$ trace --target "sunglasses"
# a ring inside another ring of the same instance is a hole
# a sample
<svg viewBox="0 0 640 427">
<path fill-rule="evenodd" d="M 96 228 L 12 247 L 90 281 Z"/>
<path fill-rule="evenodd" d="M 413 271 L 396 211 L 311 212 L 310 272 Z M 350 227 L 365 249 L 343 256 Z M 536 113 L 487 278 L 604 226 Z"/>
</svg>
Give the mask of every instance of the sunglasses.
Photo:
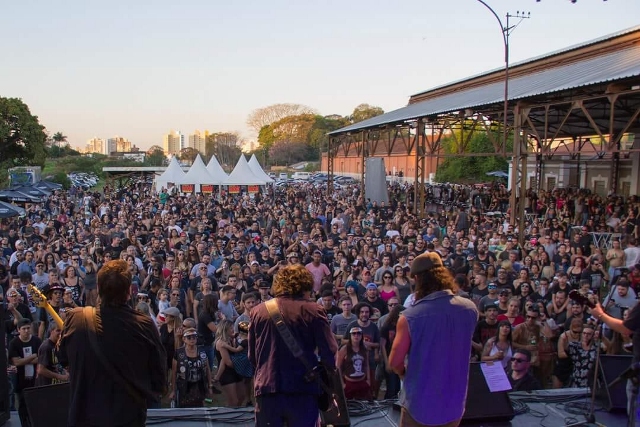
<svg viewBox="0 0 640 427">
<path fill-rule="evenodd" d="M 386 305 L 389 305 L 387 306 L 392 308 L 399 305 L 399 303 L 390 303 Z"/>
<path fill-rule="evenodd" d="M 511 360 L 511 362 L 525 363 L 529 361 L 528 360 L 512 357 Z"/>
<path fill-rule="evenodd" d="M 172 293 L 171 296 L 179 297 L 180 294 L 176 293 Z"/>
<path fill-rule="evenodd" d="M 190 335 L 183 338 L 190 340 L 191 339 L 195 339 L 198 337 L 194 335 Z"/>
<path fill-rule="evenodd" d="M 351 335 L 362 335 L 362 332 L 352 332 Z"/>
</svg>

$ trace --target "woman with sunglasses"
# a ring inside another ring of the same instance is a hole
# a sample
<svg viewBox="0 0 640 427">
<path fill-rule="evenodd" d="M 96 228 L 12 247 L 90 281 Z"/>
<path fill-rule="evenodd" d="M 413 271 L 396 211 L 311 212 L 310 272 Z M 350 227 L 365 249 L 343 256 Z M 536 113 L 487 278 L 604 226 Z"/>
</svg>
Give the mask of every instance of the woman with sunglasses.
<svg viewBox="0 0 640 427">
<path fill-rule="evenodd" d="M 348 343 L 341 348 L 338 352 L 336 360 L 336 365 L 341 375 L 343 381 L 345 396 L 348 399 L 368 400 L 371 396 L 371 383 L 368 356 L 368 352 L 363 343 L 363 333 L 361 328 L 356 326 L 349 329 Z"/>
<path fill-rule="evenodd" d="M 382 276 L 382 284 L 378 287 L 379 297 L 383 300 L 385 304 L 393 297 L 399 298 L 399 292 L 398 288 L 394 285 L 392 272 L 388 271 L 385 271 Z"/>
<path fill-rule="evenodd" d="M 192 328 L 188 328 L 183 331 L 184 346 L 176 350 L 172 362 L 172 391 L 168 397 L 176 402 L 176 407 L 185 408 L 203 407 L 204 401 L 211 393 L 211 371 L 206 353 L 200 350 L 197 345 L 197 339 L 198 335 L 196 329 Z"/>
<path fill-rule="evenodd" d="M 405 270 L 401 265 L 396 265 L 394 268 L 395 277 L 393 282 L 398 292 L 399 301 L 403 304 L 406 299 L 411 293 L 411 283 L 409 279 L 407 279 Z"/>
</svg>

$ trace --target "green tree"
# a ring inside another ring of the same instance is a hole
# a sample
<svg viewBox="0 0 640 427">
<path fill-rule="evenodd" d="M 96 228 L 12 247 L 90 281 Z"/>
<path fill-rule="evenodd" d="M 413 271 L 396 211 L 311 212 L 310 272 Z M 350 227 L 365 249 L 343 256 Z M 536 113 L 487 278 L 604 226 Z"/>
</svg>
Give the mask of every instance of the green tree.
<svg viewBox="0 0 640 427">
<path fill-rule="evenodd" d="M 486 173 L 491 171 L 500 170 L 507 170 L 508 166 L 507 159 L 499 155 L 494 156 L 467 156 L 447 157 L 440 165 L 436 173 L 436 181 L 441 182 L 465 183 L 484 182 L 490 180 Z M 472 136 L 466 149 L 466 153 L 489 153 L 495 150 L 489 137 L 485 131 L 475 131 Z M 460 139 L 459 135 L 455 138 L 452 136 L 441 141 L 446 154 L 457 154 L 461 148 L 459 145 Z M 499 132 L 494 132 L 493 138 L 499 138 L 501 137 Z M 508 146 L 511 141 L 508 141 Z"/>
<path fill-rule="evenodd" d="M 144 165 L 147 166 L 162 166 L 165 164 L 166 158 L 164 151 L 160 146 L 154 145 L 147 150 Z"/>
<path fill-rule="evenodd" d="M 192 147 L 186 147 L 180 150 L 179 160 L 191 163 L 195 160 L 196 156 L 200 153 L 194 148 Z"/>
<path fill-rule="evenodd" d="M 382 108 L 364 103 L 357 106 L 354 110 L 350 117 L 351 123 L 355 123 L 359 122 L 384 114 L 384 110 Z"/>
<path fill-rule="evenodd" d="M 59 149 L 61 147 L 62 143 L 67 143 L 67 138 L 69 137 L 65 136 L 62 132 L 56 132 L 52 137 L 52 139 L 57 145 Z"/>
<path fill-rule="evenodd" d="M 274 164 L 281 165 L 288 165 L 308 159 L 310 146 L 303 142 L 277 141 L 271 148 L 269 154 L 271 160 Z"/>
<path fill-rule="evenodd" d="M 37 116 L 32 115 L 27 105 L 17 98 L 6 98 L 0 97 L 0 152 L 7 167 L 32 165 L 43 167 L 46 159 L 46 141 L 47 137 L 44 126 L 39 123 Z"/>
</svg>

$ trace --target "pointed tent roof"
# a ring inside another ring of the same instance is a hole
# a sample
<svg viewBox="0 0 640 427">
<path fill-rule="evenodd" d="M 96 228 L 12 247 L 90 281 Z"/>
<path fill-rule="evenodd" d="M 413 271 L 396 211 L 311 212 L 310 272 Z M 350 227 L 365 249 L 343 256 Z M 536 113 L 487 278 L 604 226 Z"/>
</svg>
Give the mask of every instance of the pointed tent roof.
<svg viewBox="0 0 640 427">
<path fill-rule="evenodd" d="M 224 184 L 227 185 L 265 185 L 266 183 L 264 180 L 256 176 L 252 171 L 243 153 L 241 155 L 234 169 L 228 177 Z"/>
<path fill-rule="evenodd" d="M 266 174 L 256 158 L 255 154 L 254 153 L 248 163 L 254 175 L 268 183 L 273 183 L 274 181 L 273 179 Z"/>
<path fill-rule="evenodd" d="M 166 186 L 168 182 L 176 183 L 180 181 L 185 175 L 176 157 L 172 157 L 168 167 L 156 180 L 159 183 L 166 183 L 162 186 Z"/>
<path fill-rule="evenodd" d="M 207 169 L 199 153 L 198 154 L 188 172 L 184 176 L 180 182 L 182 184 L 213 184 L 213 178 Z"/>
<path fill-rule="evenodd" d="M 221 166 L 214 154 L 213 154 L 210 160 L 206 167 L 210 174 L 214 180 L 213 184 L 219 185 L 224 184 L 228 177 L 228 176 Z"/>
</svg>

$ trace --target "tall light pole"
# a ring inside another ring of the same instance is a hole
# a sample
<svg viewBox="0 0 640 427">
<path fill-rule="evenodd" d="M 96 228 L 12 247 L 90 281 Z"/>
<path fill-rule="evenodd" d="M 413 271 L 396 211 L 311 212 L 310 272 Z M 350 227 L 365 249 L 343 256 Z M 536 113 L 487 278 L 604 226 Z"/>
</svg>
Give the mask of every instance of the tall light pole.
<svg viewBox="0 0 640 427">
<path fill-rule="evenodd" d="M 506 152 L 506 145 L 508 137 L 508 122 L 507 118 L 508 114 L 508 100 L 509 78 L 509 37 L 512 30 L 516 28 L 523 19 L 530 19 L 530 12 L 517 11 L 515 15 L 508 13 L 506 15 L 506 24 L 505 26 L 497 13 L 483 0 L 477 0 L 491 12 L 498 22 L 500 26 L 502 37 L 503 35 L 505 69 L 504 90 L 503 130 L 503 139 L 502 150 L 504 155 Z M 510 26 L 510 18 L 516 18 L 520 20 L 516 25 Z"/>
</svg>

